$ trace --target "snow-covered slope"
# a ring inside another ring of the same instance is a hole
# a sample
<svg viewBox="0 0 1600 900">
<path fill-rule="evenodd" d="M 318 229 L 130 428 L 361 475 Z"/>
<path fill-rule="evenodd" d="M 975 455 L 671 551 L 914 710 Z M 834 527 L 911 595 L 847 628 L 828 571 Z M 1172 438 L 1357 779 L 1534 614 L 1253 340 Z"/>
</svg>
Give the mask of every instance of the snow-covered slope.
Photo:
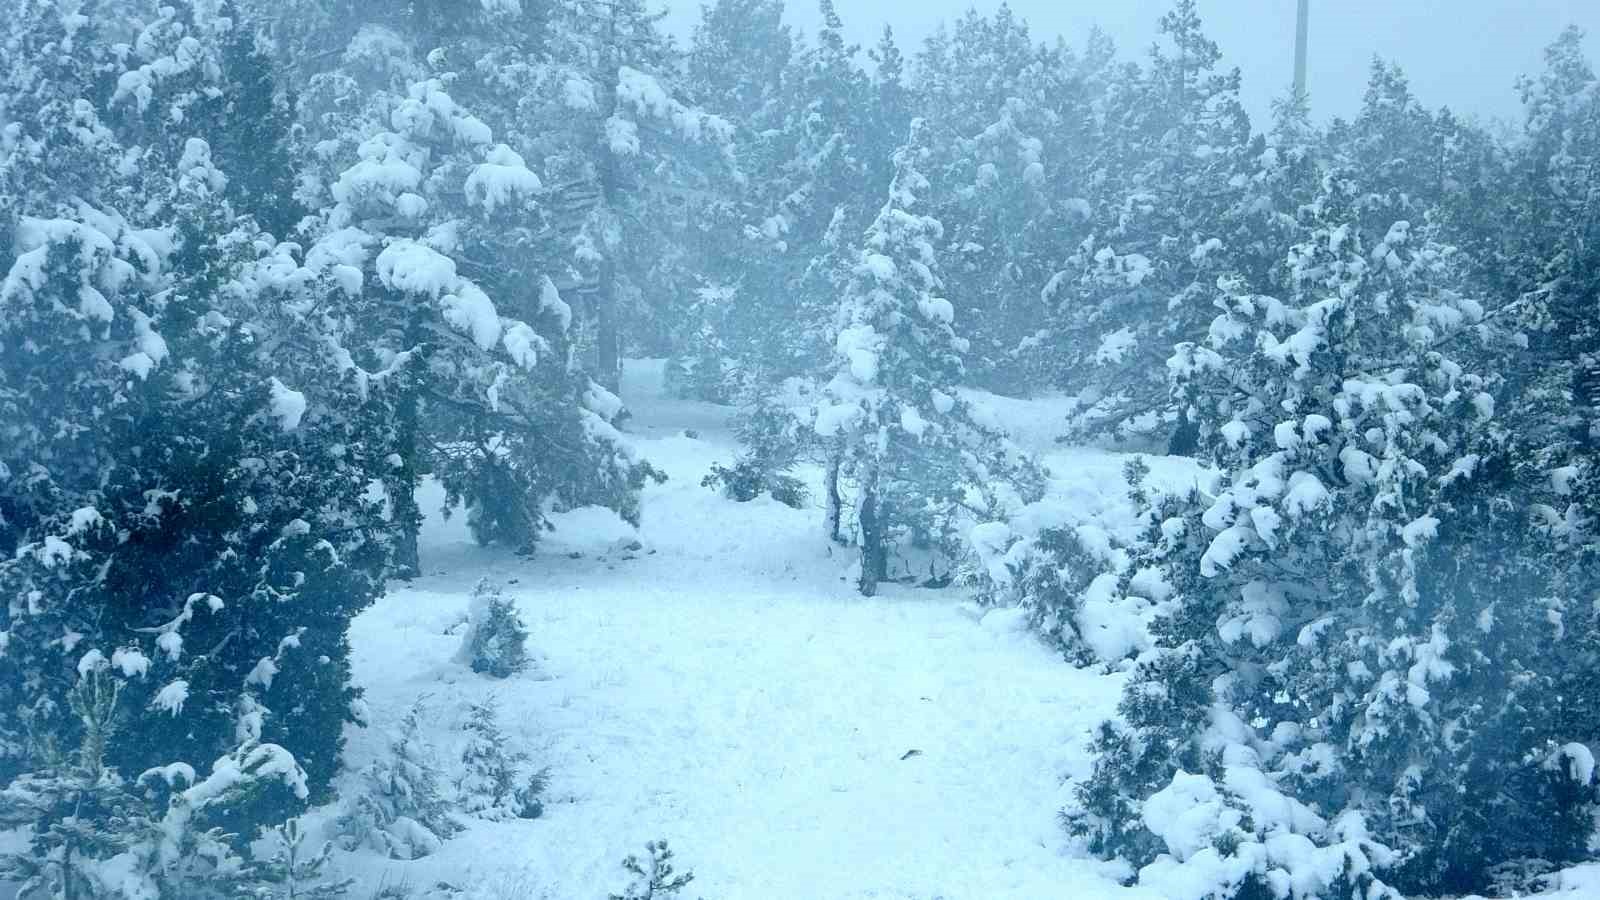
<svg viewBox="0 0 1600 900">
<path fill-rule="evenodd" d="M 435 855 L 413 862 L 386 861 L 365 851 L 343 860 L 368 885 L 404 882 L 419 890 L 444 880 L 475 896 L 599 900 L 626 883 L 619 860 L 664 837 L 698 878 L 683 895 L 721 900 L 811 898 L 1014 898 L 1142 896 L 1117 886 L 1105 864 L 1070 854 L 1054 815 L 1068 796 L 1062 778 L 1087 772 L 1087 735 L 1115 706 L 1122 678 L 1075 669 L 1022 632 L 1004 611 L 977 617 L 958 592 L 891 587 L 879 598 L 862 599 L 844 578 L 848 560 L 832 555 L 819 534 L 820 510 L 791 510 L 771 501 L 735 504 L 698 483 L 711 464 L 735 453 L 725 409 L 662 397 L 659 364 L 630 365 L 624 386 L 635 447 L 671 477 L 646 491 L 644 527 L 637 533 L 608 513 L 581 509 L 558 517 L 559 529 L 530 561 L 473 545 L 461 519 L 430 519 L 423 538 L 425 577 L 392 593 L 357 622 L 353 635 L 357 676 L 367 693 L 373 727 L 351 733 L 349 762 L 356 769 L 383 750 L 387 734 L 417 695 L 428 695 L 430 735 L 447 774 L 460 742 L 456 730 L 468 701 L 496 694 L 507 730 L 552 776 L 547 813 L 534 822 L 477 823 Z M 459 639 L 444 632 L 461 617 L 480 576 L 504 583 L 531 629 L 538 670 L 497 683 L 450 662 Z M 1120 458 L 1085 451 L 1057 476 L 1089 494 L 1120 493 Z"/>
</svg>

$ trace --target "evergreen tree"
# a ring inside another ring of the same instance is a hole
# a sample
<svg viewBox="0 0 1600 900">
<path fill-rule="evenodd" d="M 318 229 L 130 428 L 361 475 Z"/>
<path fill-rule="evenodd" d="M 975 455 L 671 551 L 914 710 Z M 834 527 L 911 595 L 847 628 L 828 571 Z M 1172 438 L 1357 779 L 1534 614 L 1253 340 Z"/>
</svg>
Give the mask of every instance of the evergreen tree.
<svg viewBox="0 0 1600 900">
<path fill-rule="evenodd" d="M 0 665 L 0 734 L 35 733 L 70 747 L 83 730 L 66 701 L 83 658 L 120 654 L 143 676 L 124 685 L 125 703 L 178 721 L 111 746 L 106 765 L 128 773 L 179 761 L 196 768 L 252 739 L 284 748 L 305 768 L 313 795 L 322 796 L 338 764 L 342 727 L 357 693 L 349 682 L 348 620 L 375 597 L 387 555 L 377 506 L 364 495 L 388 448 L 372 430 L 361 388 L 320 345 L 308 353 L 286 343 L 304 334 L 265 329 L 295 316 L 276 304 L 288 284 L 315 296 L 320 285 L 294 279 L 269 239 L 231 209 L 207 143 L 184 132 L 230 94 L 224 86 L 190 90 L 212 74 L 224 23 L 188 9 L 168 9 L 140 33 L 137 53 L 118 59 L 88 22 L 47 16 L 27 28 L 58 31 L 55 61 L 69 75 L 72 56 L 117 84 L 99 109 L 81 97 L 66 120 L 52 113 L 53 94 L 10 93 L 5 108 L 18 114 L 0 171 L 9 234 L 0 293 L 0 403 L 9 424 L 0 448 L 0 471 L 32 473 L 27 480 L 0 478 L 0 586 L 13 598 L 0 624 L 8 639 Z M 229 830 L 247 833 L 302 801 L 278 795 L 232 804 Z M 37 768 L 37 754 L 11 739 L 1 770 L 8 775 Z M 36 83 L 21 62 L 8 84 Z"/>
<path fill-rule="evenodd" d="M 335 134 L 320 145 L 324 157 L 338 160 L 325 175 L 328 194 L 318 239 L 305 256 L 308 266 L 341 277 L 347 292 L 337 300 L 350 333 L 339 336 L 356 366 L 389 383 L 394 393 L 395 462 L 384 475 L 399 543 L 398 571 L 417 572 L 415 537 L 421 515 L 413 500 L 416 481 L 430 470 L 445 486 L 449 505 L 465 504 L 478 539 L 529 551 L 547 526 L 546 508 L 601 503 L 636 521 L 637 493 L 650 469 L 631 458 L 611 427 L 622 405 L 575 367 L 573 313 L 550 277 L 563 271 L 551 245 L 543 182 L 527 165 L 522 152 L 494 139 L 494 129 L 454 99 L 455 84 L 464 83 L 470 94 L 495 98 L 498 85 L 464 81 L 448 70 L 425 71 L 390 52 L 376 75 L 336 71 L 313 81 L 312 97 L 367 77 L 377 82 L 363 118 L 321 111 L 322 124 Z M 427 65 L 447 65 L 452 53 L 441 49 Z M 388 47 L 368 35 L 361 46 Z"/>
<path fill-rule="evenodd" d="M 1107 99 L 1104 169 L 1097 175 L 1101 189 L 1090 201 L 1093 233 L 1072 251 L 1066 266 L 1044 286 L 1043 296 L 1053 315 L 1047 338 L 1065 351 L 1056 356 L 1055 381 L 1079 398 L 1069 434 L 1108 432 L 1124 438 L 1152 436 L 1169 440 L 1182 430 L 1167 390 L 1163 362 L 1173 344 L 1202 336 L 1208 317 L 1208 295 L 1216 277 L 1229 269 L 1223 256 L 1230 251 L 1219 226 L 1236 190 L 1251 127 L 1239 101 L 1239 71 L 1220 71 L 1221 51 L 1204 33 L 1195 0 L 1179 0 L 1159 23 L 1169 48 L 1153 47 L 1147 68 L 1124 73 L 1112 83 Z"/>
<path fill-rule="evenodd" d="M 474 589 L 467 627 L 457 659 L 470 665 L 472 671 L 504 679 L 523 670 L 530 664 L 526 647 L 527 630 L 516 610 L 515 604 L 503 596 L 500 588 L 482 578 Z"/>
<path fill-rule="evenodd" d="M 1556 586 L 1538 562 L 1541 538 L 1515 466 L 1516 450 L 1495 423 L 1494 381 L 1472 374 L 1435 349 L 1442 338 L 1475 325 L 1483 309 L 1457 288 L 1454 251 L 1400 220 L 1369 246 L 1364 202 L 1348 176 L 1330 175 L 1309 213 L 1307 236 L 1288 255 L 1290 302 L 1246 292 L 1239 280 L 1225 282 L 1206 344 L 1180 344 L 1170 365 L 1197 404 L 1202 443 L 1226 480 L 1215 496 L 1168 502 L 1155 516 L 1148 561 L 1159 565 L 1172 591 L 1157 653 L 1141 663 L 1122 705 L 1126 728 L 1109 727 L 1098 740 L 1100 759 L 1068 821 L 1098 849 L 1128 855 L 1150 884 L 1208 867 L 1225 894 L 1265 888 L 1274 868 L 1320 880 L 1322 890 L 1378 889 L 1377 877 L 1404 892 L 1483 891 L 1497 864 L 1528 858 L 1574 859 L 1594 789 L 1592 773 L 1560 763 L 1570 746 L 1553 692 L 1569 655 L 1547 656 Z M 1282 831 L 1317 851 L 1301 859 L 1285 857 L 1269 835 Z M 1466 796 L 1457 787 L 1470 782 L 1504 787 Z"/>
<path fill-rule="evenodd" d="M 506 737 L 499 725 L 497 704 L 492 696 L 486 701 L 469 705 L 463 728 L 469 738 L 461 754 L 462 772 L 458 777 L 457 786 L 463 807 L 467 812 L 489 820 L 503 820 L 513 818 L 538 818 L 543 809 L 540 797 L 546 777 L 544 772 L 525 774 L 527 754 L 508 750 Z"/>
<path fill-rule="evenodd" d="M 360 792 L 347 800 L 337 824 L 342 844 L 347 851 L 366 846 L 393 859 L 409 860 L 429 855 L 462 829 L 452 816 L 435 773 L 437 763 L 419 731 L 424 702 L 420 698 L 404 716 L 386 757 L 376 760 L 362 771 Z"/>
<path fill-rule="evenodd" d="M 330 880 L 327 870 L 333 850 L 333 842 L 327 840 L 315 852 L 306 846 L 306 835 L 295 819 L 272 829 L 271 838 L 274 844 L 272 855 L 260 864 L 261 876 L 266 883 L 256 895 L 264 900 L 329 900 L 347 895 L 354 879 Z"/>
<path fill-rule="evenodd" d="M 885 206 L 865 234 L 837 314 L 835 374 L 826 386 L 814 430 L 829 443 L 829 478 L 853 481 L 856 542 L 861 554 L 858 588 L 868 596 L 889 576 L 889 554 L 900 539 L 950 553 L 962 509 L 984 516 L 1003 514 L 1009 481 L 1024 499 L 1032 499 L 1040 485 L 1029 464 L 1014 458 L 1003 437 L 977 424 L 957 391 L 966 341 L 955 334 L 953 305 L 942 297 L 935 244 L 943 234 L 940 222 L 917 212 L 930 185 L 919 169 L 926 156 L 927 125 L 915 119 L 907 144 L 895 154 L 896 174 Z M 826 485 L 830 531 L 838 521 L 839 484 Z"/>
<path fill-rule="evenodd" d="M 125 683 L 111 669 L 130 669 L 128 653 L 112 660 L 88 655 L 80 666 L 80 678 L 69 698 L 70 709 L 82 727 L 78 751 L 70 758 L 60 754 L 47 736 L 41 748 L 47 767 L 15 779 L 0 794 L 0 824 L 30 829 L 27 853 L 0 854 L 0 875 L 16 883 L 22 898 L 112 898 L 132 900 L 154 897 L 228 898 L 248 895 L 262 887 L 261 875 L 240 851 L 237 835 L 225 833 L 215 822 L 263 791 L 286 790 L 302 799 L 306 797 L 305 775 L 283 748 L 249 740 L 213 764 L 211 776 L 198 780 L 192 767 L 180 762 L 149 770 L 131 784 L 106 764 L 107 751 L 128 734 L 119 705 Z"/>
</svg>

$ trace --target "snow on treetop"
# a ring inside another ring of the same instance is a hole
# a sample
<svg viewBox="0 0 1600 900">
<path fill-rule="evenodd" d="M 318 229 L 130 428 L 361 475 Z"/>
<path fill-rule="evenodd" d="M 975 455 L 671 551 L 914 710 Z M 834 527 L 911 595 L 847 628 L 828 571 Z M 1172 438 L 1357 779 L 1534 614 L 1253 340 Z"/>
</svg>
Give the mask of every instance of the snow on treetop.
<svg viewBox="0 0 1600 900">
<path fill-rule="evenodd" d="M 408 96 L 390 114 L 390 123 L 396 132 L 418 140 L 436 139 L 444 137 L 466 145 L 486 145 L 492 142 L 492 132 L 488 125 L 467 112 L 445 92 L 441 79 L 428 79 L 408 86 Z"/>
<path fill-rule="evenodd" d="M 522 157 L 505 144 L 498 144 L 486 154 L 485 161 L 474 168 L 465 181 L 464 190 L 469 204 L 481 206 L 490 213 L 518 198 L 526 199 L 542 189 L 542 182 L 526 165 Z"/>
<path fill-rule="evenodd" d="M 409 157 L 417 155 L 417 150 L 396 134 L 385 132 L 362 143 L 358 148 L 359 162 L 342 172 L 331 188 L 332 197 L 339 203 L 348 204 L 369 198 L 392 205 L 400 194 L 416 190 L 422 182 L 422 173 Z"/>
<path fill-rule="evenodd" d="M 307 400 L 304 393 L 289 388 L 274 376 L 269 382 L 271 413 L 278 421 L 281 429 L 285 432 L 291 432 L 298 428 L 307 408 Z"/>
<path fill-rule="evenodd" d="M 721 117 L 687 106 L 671 97 L 652 75 L 623 65 L 618 71 L 618 82 L 616 93 L 619 107 L 625 107 L 637 114 L 666 122 L 682 137 L 696 141 L 708 141 L 725 144 L 732 140 L 734 129 L 731 123 Z"/>
<path fill-rule="evenodd" d="M 459 281 L 454 260 L 425 244 L 407 238 L 392 242 L 380 252 L 376 262 L 379 278 L 386 287 L 404 292 L 425 294 L 434 299 L 453 290 Z"/>
<path fill-rule="evenodd" d="M 577 77 L 568 77 L 563 84 L 563 98 L 565 106 L 578 111 L 591 112 L 598 110 L 598 104 L 593 83 L 586 79 Z"/>
</svg>

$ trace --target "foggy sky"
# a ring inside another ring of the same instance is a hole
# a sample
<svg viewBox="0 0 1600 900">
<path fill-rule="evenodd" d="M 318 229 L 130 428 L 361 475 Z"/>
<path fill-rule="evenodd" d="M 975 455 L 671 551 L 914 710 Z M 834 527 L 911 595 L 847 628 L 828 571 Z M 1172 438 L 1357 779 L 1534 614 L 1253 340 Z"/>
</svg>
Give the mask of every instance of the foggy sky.
<svg viewBox="0 0 1600 900">
<path fill-rule="evenodd" d="M 1314 114 L 1319 118 L 1352 115 L 1358 108 L 1373 54 L 1401 62 L 1418 97 L 1429 107 L 1448 105 L 1457 112 L 1487 118 L 1520 119 L 1515 82 L 1519 74 L 1536 74 L 1542 67 L 1542 51 L 1566 24 L 1578 24 L 1591 36 L 1586 44 L 1592 59 L 1600 48 L 1600 0 L 1311 0 L 1309 79 Z M 1292 76 L 1295 0 L 1200 0 L 1208 32 L 1220 45 L 1229 63 L 1242 69 L 1246 104 L 1260 128 L 1273 97 L 1285 93 Z M 1010 0 L 1011 9 L 1029 22 L 1036 40 L 1060 34 L 1076 45 L 1095 23 L 1115 38 L 1122 56 L 1142 55 L 1156 36 L 1156 23 L 1171 0 Z M 835 0 L 850 39 L 867 47 L 876 41 L 885 21 L 894 26 L 900 47 L 910 56 L 940 21 L 951 21 L 970 5 L 987 12 L 999 7 L 997 0 Z M 668 0 L 667 28 L 686 40 L 699 16 L 699 0 Z M 813 35 L 819 22 L 815 0 L 787 0 L 789 23 Z"/>
</svg>

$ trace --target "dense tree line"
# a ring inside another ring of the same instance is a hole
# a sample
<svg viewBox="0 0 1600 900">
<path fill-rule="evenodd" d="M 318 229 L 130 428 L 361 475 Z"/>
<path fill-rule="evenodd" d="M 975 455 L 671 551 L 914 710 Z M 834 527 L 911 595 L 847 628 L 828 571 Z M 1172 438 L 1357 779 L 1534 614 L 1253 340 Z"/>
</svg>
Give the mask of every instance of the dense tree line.
<svg viewBox="0 0 1600 900">
<path fill-rule="evenodd" d="M 964 389 L 1075 397 L 1062 437 L 1200 457 L 1219 477 L 1190 496 L 1155 497 L 1129 472 L 1149 529 L 1111 568 L 1065 535 L 1037 542 L 1018 592 L 1076 658 L 1090 659 L 1071 623 L 1091 589 L 1142 597 L 1154 610 L 1151 644 L 1130 652 L 1123 716 L 1097 736 L 1098 762 L 1063 821 L 1090 850 L 1127 861 L 1145 882 L 1230 896 L 1373 896 L 1526 888 L 1547 870 L 1588 857 L 1596 806 L 1596 525 L 1600 507 L 1600 87 L 1578 31 L 1562 32 L 1523 91 L 1524 121 L 1501 131 L 1419 103 L 1397 64 L 1377 60 L 1358 115 L 1318 124 L 1305 96 L 1284 96 L 1270 121 L 1253 123 L 1193 0 L 1177 0 L 1143 59 L 1120 58 L 1106 37 L 1043 42 L 1011 11 L 969 12 L 917 48 L 849 46 L 832 0 L 813 36 L 783 25 L 780 0 L 714 0 L 682 48 L 641 0 L 86 0 L 26 0 L 0 35 L 0 748 L 0 825 L 30 827 L 30 852 L 0 861 L 34 896 L 220 896 L 247 889 L 251 836 L 330 794 L 346 722 L 359 720 L 347 626 L 393 579 L 418 573 L 418 480 L 434 476 L 483 541 L 532 552 L 552 510 L 598 503 L 637 523 L 640 488 L 657 473 L 621 440 L 620 359 L 665 355 L 677 391 L 739 406 L 745 456 L 715 477 L 739 500 L 767 491 L 799 503 L 792 466 L 810 460 L 824 470 L 821 532 L 858 554 L 858 588 L 910 577 L 945 585 L 969 555 L 968 530 L 1040 499 L 1045 475 L 971 404 Z"/>
</svg>

